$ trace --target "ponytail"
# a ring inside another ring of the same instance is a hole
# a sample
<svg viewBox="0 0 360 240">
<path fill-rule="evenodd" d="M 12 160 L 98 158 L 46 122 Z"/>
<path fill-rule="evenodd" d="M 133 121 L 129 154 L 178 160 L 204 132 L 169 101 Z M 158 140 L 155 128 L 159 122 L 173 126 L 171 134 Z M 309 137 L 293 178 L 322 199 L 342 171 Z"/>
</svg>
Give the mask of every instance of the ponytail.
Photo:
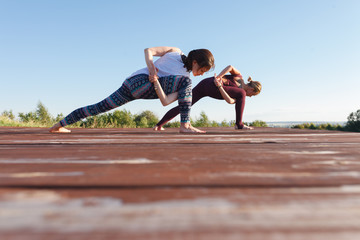
<svg viewBox="0 0 360 240">
<path fill-rule="evenodd" d="M 261 83 L 257 81 L 253 81 L 251 77 L 249 76 L 248 80 L 246 81 L 250 82 L 246 85 L 254 89 L 254 91 L 255 95 L 259 94 L 261 92 L 262 88 L 262 87 Z"/>
<path fill-rule="evenodd" d="M 181 55 L 182 62 L 184 63 L 184 66 L 187 70 L 189 73 L 192 69 L 192 64 L 189 58 L 190 57 L 188 57 L 185 55 Z M 190 53 L 189 54 L 190 56 Z"/>
</svg>

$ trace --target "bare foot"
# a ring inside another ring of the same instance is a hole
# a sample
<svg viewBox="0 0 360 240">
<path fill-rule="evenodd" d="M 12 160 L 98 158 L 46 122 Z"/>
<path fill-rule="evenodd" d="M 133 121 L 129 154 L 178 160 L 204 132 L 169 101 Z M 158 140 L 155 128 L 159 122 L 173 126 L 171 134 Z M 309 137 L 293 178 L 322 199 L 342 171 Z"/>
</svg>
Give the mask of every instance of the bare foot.
<svg viewBox="0 0 360 240">
<path fill-rule="evenodd" d="M 190 125 L 191 126 L 186 127 L 182 126 L 181 125 L 180 130 L 179 132 L 182 133 L 206 133 L 206 131 L 201 130 L 194 127 Z"/>
<path fill-rule="evenodd" d="M 53 127 L 52 126 L 49 130 L 50 133 L 69 133 L 72 131 L 70 130 L 65 128 L 60 125 L 60 123 L 55 124 Z"/>
<path fill-rule="evenodd" d="M 161 126 L 157 126 L 157 125 L 152 129 L 155 131 L 163 131 L 166 129 Z"/>
<path fill-rule="evenodd" d="M 238 130 L 252 130 L 255 128 L 245 125 L 244 125 L 242 129 L 240 129 L 236 126 L 238 125 L 235 125 L 235 129 Z"/>
</svg>

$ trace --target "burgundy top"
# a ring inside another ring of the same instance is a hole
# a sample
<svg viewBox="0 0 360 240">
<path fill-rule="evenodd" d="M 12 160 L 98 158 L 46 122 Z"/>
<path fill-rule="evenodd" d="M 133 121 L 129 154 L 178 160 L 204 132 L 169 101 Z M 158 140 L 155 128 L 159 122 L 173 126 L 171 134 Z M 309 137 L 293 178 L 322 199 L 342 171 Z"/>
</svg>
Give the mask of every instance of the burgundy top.
<svg viewBox="0 0 360 240">
<path fill-rule="evenodd" d="M 223 85 L 227 86 L 238 87 L 235 82 L 237 81 L 233 79 L 238 76 L 236 75 L 226 75 L 222 78 L 224 78 L 228 80 L 228 83 Z"/>
</svg>

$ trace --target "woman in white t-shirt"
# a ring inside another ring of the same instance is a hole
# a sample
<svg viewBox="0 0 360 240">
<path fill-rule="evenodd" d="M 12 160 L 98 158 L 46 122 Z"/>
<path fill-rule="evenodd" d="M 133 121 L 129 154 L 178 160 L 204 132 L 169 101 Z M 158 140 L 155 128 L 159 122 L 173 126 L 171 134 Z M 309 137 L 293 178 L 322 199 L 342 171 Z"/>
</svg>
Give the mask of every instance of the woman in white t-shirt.
<svg viewBox="0 0 360 240">
<path fill-rule="evenodd" d="M 95 104 L 79 108 L 75 110 L 53 126 L 49 131 L 53 133 L 65 133 L 72 132 L 64 127 L 87 117 L 97 115 L 111 110 L 135 99 L 154 99 L 158 98 L 158 94 L 165 94 L 169 96 L 168 101 L 161 100 L 164 106 L 178 99 L 179 104 L 181 120 L 180 132 L 185 132 L 202 133 L 202 131 L 191 126 L 189 117 L 192 99 L 192 92 L 190 74 L 191 71 L 194 76 L 200 76 L 214 67 L 214 58 L 211 52 L 206 49 L 201 49 L 193 50 L 186 56 L 177 47 L 152 47 L 144 50 L 147 67 L 137 71 L 127 78 L 119 89 L 105 99 Z M 157 61 L 153 62 L 153 56 L 161 57 Z M 170 95 L 175 92 L 179 93 Z"/>
</svg>

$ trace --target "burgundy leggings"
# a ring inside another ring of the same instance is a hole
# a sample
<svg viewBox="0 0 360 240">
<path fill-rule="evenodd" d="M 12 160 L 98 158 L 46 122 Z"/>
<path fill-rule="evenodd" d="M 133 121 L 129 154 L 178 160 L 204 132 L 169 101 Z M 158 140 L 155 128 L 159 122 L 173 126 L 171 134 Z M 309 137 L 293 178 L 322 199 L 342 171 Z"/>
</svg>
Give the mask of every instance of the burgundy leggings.
<svg viewBox="0 0 360 240">
<path fill-rule="evenodd" d="M 215 85 L 213 76 L 212 78 L 207 78 L 201 81 L 197 86 L 193 88 L 192 93 L 192 105 L 193 105 L 202 98 L 208 96 L 217 99 L 223 99 L 219 90 Z M 236 113 L 236 124 L 239 129 L 242 129 L 244 125 L 242 122 L 242 118 L 245 102 L 246 92 L 242 89 L 231 84 L 233 86 L 228 86 L 224 85 L 223 87 L 230 97 L 236 99 L 235 107 Z M 179 114 L 179 106 L 177 106 L 168 111 L 164 116 L 157 124 L 157 126 L 162 126 L 169 121 L 175 117 Z"/>
</svg>

